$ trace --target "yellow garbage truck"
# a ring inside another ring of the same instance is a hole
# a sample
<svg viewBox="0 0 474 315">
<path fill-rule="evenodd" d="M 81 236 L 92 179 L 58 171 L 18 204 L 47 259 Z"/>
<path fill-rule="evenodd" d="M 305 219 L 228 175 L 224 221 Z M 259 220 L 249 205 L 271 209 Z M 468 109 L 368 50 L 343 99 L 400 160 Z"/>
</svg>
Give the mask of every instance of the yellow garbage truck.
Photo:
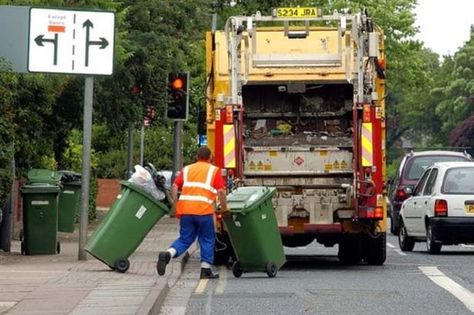
<svg viewBox="0 0 474 315">
<path fill-rule="evenodd" d="M 314 240 L 328 247 L 338 245 L 338 257 L 344 264 L 357 264 L 362 261 L 374 265 L 382 265 L 386 258 L 386 197 L 385 136 L 386 124 L 385 95 L 385 66 L 383 32 L 364 11 L 356 14 L 335 12 L 325 16 L 320 9 L 309 7 L 275 8 L 270 15 L 232 16 L 226 21 L 224 29 L 208 31 L 206 39 L 206 67 L 207 81 L 206 127 L 207 143 L 213 152 L 216 164 L 221 167 L 229 190 L 237 186 L 264 186 L 275 187 L 277 192 L 272 200 L 284 246 L 292 247 L 305 246 Z M 225 230 L 218 223 L 218 239 L 225 240 Z"/>
</svg>

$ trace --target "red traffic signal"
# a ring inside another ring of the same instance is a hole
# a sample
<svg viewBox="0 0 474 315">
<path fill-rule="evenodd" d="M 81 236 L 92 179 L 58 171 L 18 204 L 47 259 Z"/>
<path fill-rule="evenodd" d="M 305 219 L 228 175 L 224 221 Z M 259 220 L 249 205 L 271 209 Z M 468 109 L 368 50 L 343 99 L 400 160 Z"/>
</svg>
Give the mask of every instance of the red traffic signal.
<svg viewBox="0 0 474 315">
<path fill-rule="evenodd" d="M 169 74 L 168 81 L 168 99 L 166 112 L 167 114 L 167 118 L 173 120 L 187 120 L 188 116 L 189 104 L 189 73 L 173 73 Z"/>
<path fill-rule="evenodd" d="M 183 88 L 185 85 L 181 77 L 177 77 L 172 81 L 170 85 L 173 90 L 178 90 L 183 89 Z"/>
</svg>

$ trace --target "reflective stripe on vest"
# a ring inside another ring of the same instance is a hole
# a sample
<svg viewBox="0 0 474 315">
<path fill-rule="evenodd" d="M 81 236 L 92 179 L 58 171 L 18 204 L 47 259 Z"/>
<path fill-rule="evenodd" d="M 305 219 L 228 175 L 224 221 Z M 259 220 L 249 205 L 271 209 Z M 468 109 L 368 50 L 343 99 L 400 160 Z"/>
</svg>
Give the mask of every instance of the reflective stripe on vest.
<svg viewBox="0 0 474 315">
<path fill-rule="evenodd" d="M 178 201 L 176 211 L 177 215 L 187 214 L 200 215 L 213 214 L 217 194 L 217 190 L 212 186 L 212 182 L 218 170 L 218 168 L 206 162 L 197 162 L 197 163 L 187 166 L 183 169 L 183 184 L 181 194 Z"/>
</svg>

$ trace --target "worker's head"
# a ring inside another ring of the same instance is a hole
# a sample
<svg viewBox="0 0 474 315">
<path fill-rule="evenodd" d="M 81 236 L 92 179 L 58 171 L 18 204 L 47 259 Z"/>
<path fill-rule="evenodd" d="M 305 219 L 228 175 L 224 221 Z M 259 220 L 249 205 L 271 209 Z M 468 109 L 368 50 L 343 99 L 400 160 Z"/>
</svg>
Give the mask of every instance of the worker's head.
<svg viewBox="0 0 474 315">
<path fill-rule="evenodd" d="M 198 149 L 197 154 L 197 160 L 200 161 L 206 161 L 210 162 L 211 160 L 211 152 L 209 148 L 205 146 L 202 146 Z"/>
</svg>

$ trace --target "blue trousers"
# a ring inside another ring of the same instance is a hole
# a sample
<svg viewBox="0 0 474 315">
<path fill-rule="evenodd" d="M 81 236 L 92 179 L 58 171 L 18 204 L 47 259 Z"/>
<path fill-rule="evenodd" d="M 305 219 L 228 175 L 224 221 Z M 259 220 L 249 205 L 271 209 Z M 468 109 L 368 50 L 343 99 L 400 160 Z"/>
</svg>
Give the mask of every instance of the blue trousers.
<svg viewBox="0 0 474 315">
<path fill-rule="evenodd" d="M 176 257 L 182 254 L 190 247 L 197 237 L 199 242 L 201 258 L 201 262 L 206 262 L 213 265 L 214 255 L 215 235 L 213 215 L 183 215 L 180 219 L 180 235 L 178 239 L 174 241 L 170 247 L 173 247 L 176 251 Z"/>
</svg>

